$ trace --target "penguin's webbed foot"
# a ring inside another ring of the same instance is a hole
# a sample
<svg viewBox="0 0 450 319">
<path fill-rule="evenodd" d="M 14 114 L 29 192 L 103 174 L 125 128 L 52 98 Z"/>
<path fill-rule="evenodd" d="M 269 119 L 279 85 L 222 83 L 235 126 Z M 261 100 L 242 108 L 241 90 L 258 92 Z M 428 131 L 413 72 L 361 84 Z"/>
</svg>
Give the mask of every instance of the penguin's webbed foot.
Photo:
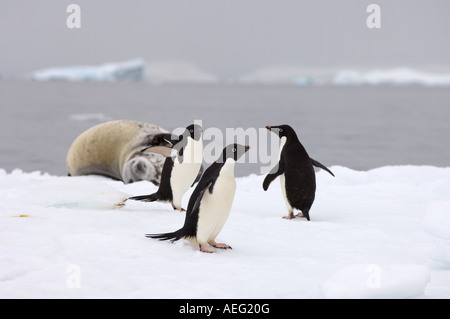
<svg viewBox="0 0 450 319">
<path fill-rule="evenodd" d="M 178 211 L 181 212 L 185 212 L 186 210 L 185 209 L 181 207 L 177 207 L 173 206 L 173 209 Z"/>
<path fill-rule="evenodd" d="M 213 250 L 211 250 L 206 248 L 206 244 L 201 244 L 199 245 L 200 249 L 201 252 L 212 253 L 217 253 Z"/>
<path fill-rule="evenodd" d="M 299 213 L 295 215 L 292 213 L 288 214 L 290 215 L 284 216 L 283 215 L 283 219 L 289 219 L 287 220 L 298 218 L 305 218 L 309 221 L 310 220 L 308 216 L 307 216 L 301 212 L 299 212 Z"/>
<path fill-rule="evenodd" d="M 289 219 L 287 220 L 294 219 L 296 217 L 291 210 L 289 213 L 289 215 L 285 216 L 283 216 L 283 219 Z"/>
<path fill-rule="evenodd" d="M 214 247 L 216 248 L 223 249 L 232 249 L 232 247 L 224 243 L 217 243 L 214 241 L 210 241 L 209 244 Z"/>
</svg>

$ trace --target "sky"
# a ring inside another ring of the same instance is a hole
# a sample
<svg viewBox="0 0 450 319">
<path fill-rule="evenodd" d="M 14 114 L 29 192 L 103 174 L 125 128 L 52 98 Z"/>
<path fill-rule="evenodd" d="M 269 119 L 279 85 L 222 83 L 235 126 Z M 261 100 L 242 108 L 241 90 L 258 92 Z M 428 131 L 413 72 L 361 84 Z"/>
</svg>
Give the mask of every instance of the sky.
<svg viewBox="0 0 450 319">
<path fill-rule="evenodd" d="M 120 61 L 139 57 L 148 62 L 169 61 L 181 61 L 191 63 L 208 72 L 223 77 L 235 77 L 268 66 L 296 66 L 313 68 L 368 67 L 395 67 L 400 66 L 426 68 L 436 71 L 444 69 L 450 70 L 450 1 L 446 0 L 309 0 L 305 1 L 295 0 L 116 0 L 0 0 L 0 72 L 4 75 L 17 75 L 48 67 Z M 65 11 L 70 3 L 79 4 L 81 29 L 68 29 L 66 22 L 69 14 Z M 379 29 L 368 29 L 366 22 L 369 15 L 366 10 L 370 3 L 377 3 L 381 9 Z"/>
</svg>

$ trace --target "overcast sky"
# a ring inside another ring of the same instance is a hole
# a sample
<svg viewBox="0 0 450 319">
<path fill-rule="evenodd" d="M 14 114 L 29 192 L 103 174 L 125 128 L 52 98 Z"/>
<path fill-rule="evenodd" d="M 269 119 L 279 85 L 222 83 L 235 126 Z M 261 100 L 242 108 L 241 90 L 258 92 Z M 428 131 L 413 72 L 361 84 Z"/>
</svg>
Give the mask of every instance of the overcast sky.
<svg viewBox="0 0 450 319">
<path fill-rule="evenodd" d="M 119 61 L 142 56 L 147 62 L 168 61 L 187 61 L 213 74 L 225 77 L 239 76 L 265 66 L 288 65 L 318 68 L 359 66 L 368 67 L 415 66 L 421 67 L 450 68 L 450 0 L 339 0 L 147 0 L 38 0 L 0 0 L 0 72 L 7 75 L 20 74 L 44 67 L 80 64 L 96 64 L 109 61 Z M 81 6 L 81 29 L 69 29 L 66 25 L 67 14 L 66 9 L 71 2 Z M 370 3 L 378 3 L 381 8 L 381 29 L 369 29 L 365 23 L 369 14 L 365 10 Z"/>
</svg>

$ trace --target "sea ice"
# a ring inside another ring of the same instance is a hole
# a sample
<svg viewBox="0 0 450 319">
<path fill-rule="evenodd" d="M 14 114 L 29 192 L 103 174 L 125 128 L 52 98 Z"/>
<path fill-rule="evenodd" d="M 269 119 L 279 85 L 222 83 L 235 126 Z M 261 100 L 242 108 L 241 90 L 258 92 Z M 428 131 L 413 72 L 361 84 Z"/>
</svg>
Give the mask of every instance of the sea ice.
<svg viewBox="0 0 450 319">
<path fill-rule="evenodd" d="M 327 298 L 337 298 L 341 299 L 345 298 L 360 299 L 389 298 L 387 299 L 409 298 L 418 297 L 424 294 L 426 286 L 430 279 L 430 270 L 427 266 L 421 265 L 389 265 L 367 264 L 356 264 L 347 266 L 339 270 L 323 283 L 322 287 Z"/>
<path fill-rule="evenodd" d="M 36 172 L 28 173 L 18 169 L 10 173 L 0 169 L 0 298 L 325 298 L 450 298 L 450 270 L 435 262 L 435 252 L 440 259 L 449 260 L 449 249 L 442 250 L 436 245 L 446 244 L 448 196 L 450 187 L 450 169 L 427 166 L 390 166 L 362 172 L 339 166 L 332 166 L 335 177 L 318 170 L 316 200 L 311 210 L 311 222 L 298 218 L 288 221 L 281 218 L 287 213 L 279 182 L 275 181 L 266 193 L 262 188 L 263 175 L 253 175 L 236 179 L 237 189 L 231 213 L 217 240 L 231 245 L 233 250 L 219 251 L 213 255 L 201 253 L 196 245 L 184 240 L 174 243 L 146 239 L 144 234 L 174 231 L 184 225 L 184 213 L 173 211 L 171 205 L 160 203 L 128 202 L 121 209 L 116 205 L 129 196 L 154 192 L 158 188 L 150 182 L 125 183 L 98 176 L 62 177 Z M 192 188 L 183 197 L 182 205 L 186 208 Z M 430 236 L 430 230 L 443 238 Z"/>
</svg>

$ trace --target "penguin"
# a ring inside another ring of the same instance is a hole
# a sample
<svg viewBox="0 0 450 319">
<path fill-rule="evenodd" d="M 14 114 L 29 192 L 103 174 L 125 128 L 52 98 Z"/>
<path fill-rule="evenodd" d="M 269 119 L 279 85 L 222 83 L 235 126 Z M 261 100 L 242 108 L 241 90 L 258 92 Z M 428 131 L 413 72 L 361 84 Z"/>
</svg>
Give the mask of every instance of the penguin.
<svg viewBox="0 0 450 319">
<path fill-rule="evenodd" d="M 170 240 L 173 242 L 183 238 L 187 239 L 199 245 L 200 251 L 210 253 L 216 252 L 207 248 L 207 244 L 220 249 L 232 249 L 229 245 L 222 243 L 216 243 L 215 239 L 223 227 L 229 215 L 234 198 L 236 188 L 236 184 L 234 174 L 234 167 L 237 160 L 249 150 L 249 146 L 244 146 L 236 143 L 231 144 L 224 148 L 220 157 L 211 166 L 206 169 L 193 192 L 190 198 L 185 218 L 184 226 L 180 229 L 172 233 L 156 234 L 147 234 L 146 237 L 162 240 Z"/>
<path fill-rule="evenodd" d="M 172 145 L 172 149 L 171 156 L 167 157 L 164 163 L 161 176 L 161 181 L 157 192 L 149 195 L 143 195 L 130 197 L 129 199 L 150 202 L 157 201 L 166 202 L 170 202 L 175 210 L 182 211 L 186 211 L 181 206 L 182 197 L 185 193 L 194 183 L 201 169 L 203 157 L 203 153 L 202 130 L 200 126 L 196 124 L 192 124 L 187 126 L 183 134 L 174 139 L 169 135 L 165 136 L 166 141 Z"/>
<path fill-rule="evenodd" d="M 263 188 L 266 192 L 270 184 L 276 177 L 280 176 L 281 188 L 288 212 L 288 215 L 282 218 L 289 219 L 297 217 L 304 217 L 310 222 L 310 210 L 315 198 L 316 184 L 314 166 L 324 169 L 333 176 L 334 175 L 326 166 L 315 160 L 309 157 L 308 153 L 299 140 L 293 128 L 288 125 L 281 125 L 279 126 L 266 126 L 266 128 L 279 136 L 281 140 L 279 162 L 265 178 L 263 182 Z M 302 211 L 294 217 L 294 209 Z"/>
</svg>

